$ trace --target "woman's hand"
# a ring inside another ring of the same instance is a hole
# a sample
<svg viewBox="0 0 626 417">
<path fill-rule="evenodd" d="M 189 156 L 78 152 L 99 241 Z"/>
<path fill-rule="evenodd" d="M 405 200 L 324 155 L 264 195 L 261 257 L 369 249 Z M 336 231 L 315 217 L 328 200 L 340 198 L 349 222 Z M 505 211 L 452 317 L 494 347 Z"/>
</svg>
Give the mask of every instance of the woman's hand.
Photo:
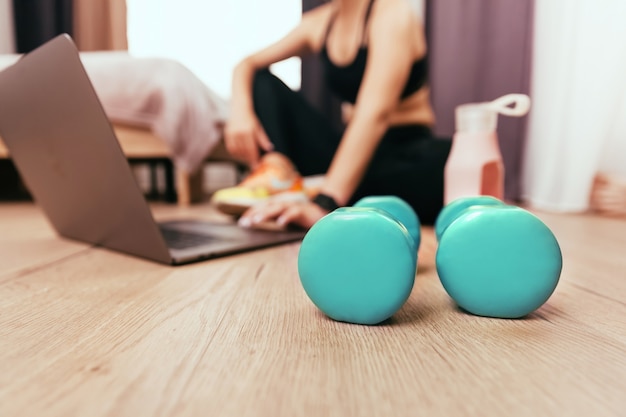
<svg viewBox="0 0 626 417">
<path fill-rule="evenodd" d="M 312 202 L 277 201 L 269 202 L 257 205 L 247 210 L 239 220 L 239 224 L 244 227 L 250 227 L 261 226 L 268 223 L 273 223 L 283 228 L 289 225 L 293 225 L 308 229 L 329 212 Z"/>
<path fill-rule="evenodd" d="M 268 152 L 273 149 L 273 145 L 266 134 L 257 117 L 253 114 L 247 114 L 239 112 L 239 114 L 235 114 L 228 120 L 224 132 L 226 148 L 231 155 L 245 161 L 253 168 L 258 162 L 260 155 L 259 148 Z"/>
</svg>

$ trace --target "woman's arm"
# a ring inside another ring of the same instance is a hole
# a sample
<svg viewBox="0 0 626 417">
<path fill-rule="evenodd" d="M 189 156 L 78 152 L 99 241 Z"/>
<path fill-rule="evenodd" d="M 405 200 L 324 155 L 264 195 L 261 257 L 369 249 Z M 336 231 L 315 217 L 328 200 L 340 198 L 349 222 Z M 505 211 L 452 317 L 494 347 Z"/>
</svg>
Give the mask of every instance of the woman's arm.
<svg viewBox="0 0 626 417">
<path fill-rule="evenodd" d="M 327 174 L 322 192 L 333 197 L 341 205 L 346 204 L 349 200 L 361 181 L 381 139 L 389 126 L 389 117 L 398 104 L 415 56 L 425 52 L 425 41 L 417 26 L 416 18 L 407 1 L 375 2 L 375 8 L 380 4 L 384 5 L 374 11 L 370 29 L 368 59 L 363 81 L 354 108 L 354 114 L 347 128 Z"/>
<path fill-rule="evenodd" d="M 234 70 L 232 84 L 231 110 L 229 119 L 225 129 L 225 139 L 226 147 L 233 156 L 239 157 L 253 165 L 258 161 L 259 156 L 258 145 L 267 150 L 271 150 L 272 144 L 259 123 L 254 112 L 252 97 L 252 86 L 254 75 L 259 69 L 266 68 L 272 64 L 294 56 L 302 56 L 316 49 L 321 28 L 328 17 L 330 5 L 324 5 L 304 14 L 300 24 L 279 41 L 260 51 L 247 57 L 238 64 Z"/>
</svg>

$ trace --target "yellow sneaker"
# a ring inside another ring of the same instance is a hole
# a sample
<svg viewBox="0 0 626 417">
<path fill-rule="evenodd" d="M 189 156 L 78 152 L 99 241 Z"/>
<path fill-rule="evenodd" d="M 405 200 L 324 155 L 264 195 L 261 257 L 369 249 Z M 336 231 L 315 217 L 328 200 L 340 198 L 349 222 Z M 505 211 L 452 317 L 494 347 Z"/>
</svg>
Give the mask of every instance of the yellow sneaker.
<svg viewBox="0 0 626 417">
<path fill-rule="evenodd" d="M 216 191 L 211 200 L 221 212 L 232 215 L 240 215 L 255 204 L 266 201 L 270 198 L 296 200 L 307 199 L 303 185 L 303 179 L 286 157 L 276 153 L 265 154 L 259 164 L 249 176 L 240 185 Z"/>
</svg>

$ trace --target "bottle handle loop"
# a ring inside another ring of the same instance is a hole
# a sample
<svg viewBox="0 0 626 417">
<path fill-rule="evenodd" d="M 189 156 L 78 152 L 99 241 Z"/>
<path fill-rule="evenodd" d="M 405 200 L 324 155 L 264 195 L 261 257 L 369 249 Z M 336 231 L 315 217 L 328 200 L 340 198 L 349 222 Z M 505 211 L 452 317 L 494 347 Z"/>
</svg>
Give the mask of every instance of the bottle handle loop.
<svg viewBox="0 0 626 417">
<path fill-rule="evenodd" d="M 489 108 L 494 111 L 503 115 L 517 117 L 521 117 L 528 113 L 530 106 L 530 97 L 524 94 L 507 94 L 488 103 Z"/>
</svg>

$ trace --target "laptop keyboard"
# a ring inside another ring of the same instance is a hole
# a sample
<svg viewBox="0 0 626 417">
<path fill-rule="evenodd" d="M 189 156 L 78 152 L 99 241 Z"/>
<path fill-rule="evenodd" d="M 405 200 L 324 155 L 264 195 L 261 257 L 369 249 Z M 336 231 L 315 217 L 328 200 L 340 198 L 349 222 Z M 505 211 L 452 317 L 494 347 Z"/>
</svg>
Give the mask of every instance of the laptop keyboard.
<svg viewBox="0 0 626 417">
<path fill-rule="evenodd" d="M 162 234 L 168 246 L 173 249 L 185 249 L 209 244 L 216 241 L 218 238 L 210 236 L 177 230 L 161 227 Z"/>
</svg>

